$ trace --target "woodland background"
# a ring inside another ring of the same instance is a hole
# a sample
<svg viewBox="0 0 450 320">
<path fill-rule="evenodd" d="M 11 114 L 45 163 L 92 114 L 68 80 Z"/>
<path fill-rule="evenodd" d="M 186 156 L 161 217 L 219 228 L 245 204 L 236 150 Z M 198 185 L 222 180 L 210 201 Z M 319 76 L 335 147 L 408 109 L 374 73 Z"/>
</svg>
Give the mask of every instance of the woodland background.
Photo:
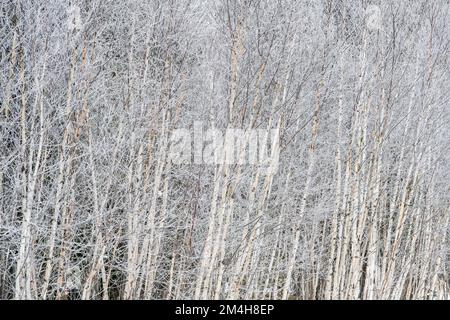
<svg viewBox="0 0 450 320">
<path fill-rule="evenodd" d="M 88 0 L 78 1 L 0 0 L 0 299 L 449 299 L 449 234 L 450 146 L 449 69 L 450 13 L 448 1 L 282 0 L 129 0 Z M 192 127 L 194 120 L 215 128 L 280 128 L 280 156 L 277 171 L 252 165 L 173 165 L 168 158 L 171 130 Z"/>
</svg>

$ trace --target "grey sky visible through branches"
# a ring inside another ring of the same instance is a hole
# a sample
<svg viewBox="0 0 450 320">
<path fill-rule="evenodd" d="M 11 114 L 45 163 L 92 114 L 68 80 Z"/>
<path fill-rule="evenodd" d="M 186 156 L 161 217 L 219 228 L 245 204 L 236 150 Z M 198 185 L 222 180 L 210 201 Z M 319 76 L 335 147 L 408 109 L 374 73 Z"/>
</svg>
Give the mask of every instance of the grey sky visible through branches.
<svg viewBox="0 0 450 320">
<path fill-rule="evenodd" d="M 450 5 L 448 1 L 284 0 L 101 0 L 0 0 L 0 299 L 449 299 L 450 121 Z"/>
</svg>

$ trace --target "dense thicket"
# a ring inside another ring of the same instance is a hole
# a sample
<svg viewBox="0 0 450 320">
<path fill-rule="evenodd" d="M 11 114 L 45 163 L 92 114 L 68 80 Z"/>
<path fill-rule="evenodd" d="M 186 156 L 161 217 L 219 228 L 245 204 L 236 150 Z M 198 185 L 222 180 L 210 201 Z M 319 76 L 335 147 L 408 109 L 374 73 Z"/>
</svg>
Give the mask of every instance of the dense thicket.
<svg viewBox="0 0 450 320">
<path fill-rule="evenodd" d="M 282 0 L 168 0 L 76 0 L 70 1 L 2 0 L 0 10 L 0 299 L 239 299 L 449 299 L 448 249 L 450 125 L 449 90 L 450 9 L 448 1 Z M 179 127 L 191 130 L 196 120 L 206 128 L 279 129 L 279 166 L 193 163 L 175 164 L 170 160 L 171 132 Z"/>
</svg>

